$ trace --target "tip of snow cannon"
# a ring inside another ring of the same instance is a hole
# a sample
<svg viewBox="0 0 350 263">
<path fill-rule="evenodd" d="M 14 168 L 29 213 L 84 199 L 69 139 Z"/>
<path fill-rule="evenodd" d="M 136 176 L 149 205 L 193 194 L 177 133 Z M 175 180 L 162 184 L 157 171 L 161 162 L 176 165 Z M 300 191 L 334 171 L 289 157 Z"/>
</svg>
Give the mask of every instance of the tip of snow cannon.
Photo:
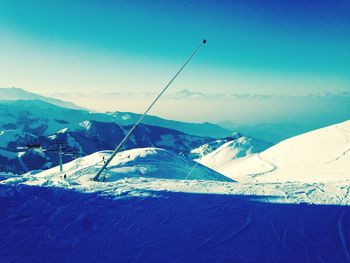
<svg viewBox="0 0 350 263">
<path fill-rule="evenodd" d="M 203 39 L 202 43 L 205 44 L 207 42 L 206 39 Z"/>
</svg>

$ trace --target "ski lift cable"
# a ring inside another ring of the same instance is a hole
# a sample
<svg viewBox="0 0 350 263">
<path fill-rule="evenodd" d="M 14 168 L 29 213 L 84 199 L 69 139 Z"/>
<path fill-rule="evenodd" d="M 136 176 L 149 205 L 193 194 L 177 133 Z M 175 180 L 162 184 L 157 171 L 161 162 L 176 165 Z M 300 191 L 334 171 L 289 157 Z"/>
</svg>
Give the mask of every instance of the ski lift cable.
<svg viewBox="0 0 350 263">
<path fill-rule="evenodd" d="M 125 136 L 123 139 L 117 146 L 109 158 L 93 178 L 93 180 L 98 181 L 99 178 L 102 173 L 113 159 L 118 152 L 133 132 L 141 122 L 149 111 L 163 94 L 168 88 L 176 78 L 190 61 L 199 50 L 206 42 L 205 38 L 191 55 L 174 76 L 165 87 L 159 94 L 146 110 L 139 118 L 137 121 Z"/>
</svg>

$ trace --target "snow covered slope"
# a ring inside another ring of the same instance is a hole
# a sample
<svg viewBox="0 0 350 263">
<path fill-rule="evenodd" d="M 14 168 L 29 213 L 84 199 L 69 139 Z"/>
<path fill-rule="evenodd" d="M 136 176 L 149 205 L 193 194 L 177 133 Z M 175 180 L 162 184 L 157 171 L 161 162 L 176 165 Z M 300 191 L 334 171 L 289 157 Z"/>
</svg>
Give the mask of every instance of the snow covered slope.
<svg viewBox="0 0 350 263">
<path fill-rule="evenodd" d="M 199 159 L 198 158 L 198 162 L 202 164 L 215 170 L 219 169 L 229 163 L 233 160 L 247 156 L 251 155 L 251 154 L 260 152 L 270 147 L 272 144 L 241 135 L 228 140 L 220 140 L 224 143 L 214 151 L 210 152 Z"/>
<path fill-rule="evenodd" d="M 107 182 L 111 182 L 125 178 L 142 177 L 177 179 L 184 179 L 195 164 L 193 161 L 167 150 L 156 148 L 140 148 L 119 152 L 113 160 L 109 165 L 107 170 L 100 179 Z M 68 163 L 63 166 L 64 170 L 64 174 L 66 174 L 67 180 L 82 183 L 89 181 L 96 174 L 103 164 L 104 160 L 108 159 L 112 151 L 102 151 L 75 160 Z M 190 175 L 189 179 L 206 180 L 231 181 L 232 180 L 204 166 L 200 165 Z M 59 167 L 55 167 L 37 174 L 36 177 L 41 180 L 46 180 L 50 177 L 53 181 L 63 175 L 59 171 Z"/>
<path fill-rule="evenodd" d="M 252 156 L 226 162 L 221 167 L 216 167 L 218 171 L 232 178 L 239 180 L 255 180 L 260 182 L 293 181 L 311 182 L 324 181 L 336 181 L 350 179 L 350 120 L 342 123 L 323 128 L 288 139 L 272 147 L 261 153 Z M 225 154 L 221 157 L 225 158 Z"/>
<path fill-rule="evenodd" d="M 205 165 L 214 169 L 223 165 L 223 163 L 233 159 L 240 158 L 250 154 L 255 153 L 261 152 L 266 149 L 272 146 L 272 144 L 267 142 L 262 141 L 249 137 L 243 135 L 238 132 L 234 132 L 231 136 L 211 141 L 191 150 L 186 156 L 192 159 L 198 159 L 200 163 Z M 224 155 L 227 158 L 223 158 Z"/>
<path fill-rule="evenodd" d="M 210 141 L 198 147 L 193 149 L 188 153 L 184 153 L 186 156 L 192 159 L 198 159 L 214 151 L 224 144 L 229 141 L 238 139 L 239 138 L 243 136 L 238 132 L 234 132 L 230 136 Z"/>
</svg>

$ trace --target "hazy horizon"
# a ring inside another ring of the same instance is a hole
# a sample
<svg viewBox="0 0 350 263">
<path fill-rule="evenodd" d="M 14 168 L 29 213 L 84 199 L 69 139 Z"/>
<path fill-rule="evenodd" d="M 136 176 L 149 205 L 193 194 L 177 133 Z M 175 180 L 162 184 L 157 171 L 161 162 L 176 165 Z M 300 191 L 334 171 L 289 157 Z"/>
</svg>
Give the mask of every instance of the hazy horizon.
<svg viewBox="0 0 350 263">
<path fill-rule="evenodd" d="M 165 85 L 196 46 L 205 38 L 209 41 L 170 89 L 174 91 L 186 88 L 199 92 L 264 93 L 302 94 L 334 91 L 341 92 L 350 91 L 350 22 L 349 17 L 350 5 L 349 1 L 295 1 L 291 2 L 259 1 L 246 2 L 242 1 L 202 1 L 200 6 L 194 1 L 155 1 L 146 5 L 143 1 L 130 2 L 126 1 L 5 1 L 0 2 L 2 13 L 0 20 L 0 67 L 1 73 L 0 86 L 17 86 L 36 92 L 118 92 L 128 90 L 134 92 L 144 91 L 157 93 Z"/>
<path fill-rule="evenodd" d="M 172 120 L 191 122 L 206 122 L 217 123 L 231 130 L 244 131 L 248 128 L 250 133 L 254 125 L 260 129 L 255 131 L 259 133 L 264 124 L 278 125 L 275 129 L 279 130 L 278 126 L 284 128 L 278 132 L 283 134 L 283 130 L 287 134 L 296 130 L 300 132 L 314 129 L 341 122 L 350 119 L 350 93 L 326 93 L 302 95 L 284 95 L 280 94 L 270 95 L 263 94 L 201 93 L 187 90 L 166 93 L 148 114 Z M 96 93 L 41 93 L 40 95 L 56 98 L 65 101 L 72 102 L 84 108 L 100 112 L 125 112 L 142 113 L 158 93 L 127 92 L 123 93 Z M 12 92 L 12 97 L 22 93 L 27 94 L 21 89 L 16 89 Z M 6 89 L 3 88 L 0 94 L 6 96 Z"/>
</svg>

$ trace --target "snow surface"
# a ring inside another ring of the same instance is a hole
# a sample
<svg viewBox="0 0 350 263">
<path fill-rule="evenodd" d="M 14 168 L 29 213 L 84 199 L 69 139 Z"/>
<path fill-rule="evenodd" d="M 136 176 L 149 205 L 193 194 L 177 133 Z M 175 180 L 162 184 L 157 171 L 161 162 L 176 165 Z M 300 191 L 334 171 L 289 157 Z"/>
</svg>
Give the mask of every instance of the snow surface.
<svg viewBox="0 0 350 263">
<path fill-rule="evenodd" d="M 267 182 L 286 182 L 290 181 L 303 182 L 332 182 L 344 180 L 350 180 L 350 121 L 330 126 L 300 135 L 286 140 L 260 153 L 250 156 L 238 159 L 230 158 L 233 154 L 230 148 L 223 146 L 220 153 L 216 154 L 214 158 L 200 162 L 235 180 L 242 181 Z"/>
<path fill-rule="evenodd" d="M 108 168 L 105 182 L 96 182 L 91 179 L 111 152 L 105 151 L 83 157 L 64 165 L 64 172 L 60 173 L 57 167 L 44 171 L 33 171 L 20 176 L 11 174 L 0 174 L 0 262 L 45 262 L 49 257 L 51 262 L 223 262 L 350 262 L 350 207 L 349 144 L 350 122 L 345 122 L 287 140 L 261 153 L 225 162 L 224 167 L 241 176 L 231 176 L 240 180 L 236 182 L 229 181 L 223 176 L 199 164 L 195 168 L 189 180 L 183 180 L 194 166 L 193 162 L 170 151 L 154 148 L 145 148 L 130 150 L 119 153 Z"/>
<path fill-rule="evenodd" d="M 124 180 L 125 189 L 119 184 L 119 191 L 115 198 L 105 193 L 83 193 L 55 187 L 32 187 L 24 185 L 0 185 L 0 199 L 1 203 L 0 218 L 0 262 L 7 262 L 141 262 L 270 262 L 334 262 L 341 263 L 349 262 L 349 243 L 350 230 L 347 226 L 350 219 L 350 209 L 345 206 L 275 204 L 260 202 L 260 196 L 244 196 L 229 194 L 224 195 L 161 191 L 146 191 L 131 187 L 144 185 L 148 187 L 147 179 L 129 178 Z M 118 181 L 104 186 L 122 183 Z M 197 181 L 187 181 L 190 185 Z M 151 181 L 169 181 L 155 179 Z M 137 191 L 138 196 L 133 195 Z"/>
<path fill-rule="evenodd" d="M 166 191 L 219 194 L 249 195 L 260 196 L 262 200 L 277 203 L 300 203 L 350 205 L 350 180 L 343 180 L 319 182 L 261 182 L 247 181 L 233 182 L 228 178 L 210 169 L 199 164 L 194 167 L 194 162 L 172 152 L 156 148 L 139 148 L 118 153 L 101 177 L 99 183 L 91 180 L 103 164 L 103 156 L 106 161 L 112 151 L 98 152 L 78 159 L 63 165 L 64 172 L 59 172 L 59 166 L 43 171 L 33 171 L 20 176 L 9 175 L 2 183 L 7 184 L 14 184 L 21 183 L 34 186 L 51 186 L 78 190 L 84 192 L 102 192 L 118 196 L 126 192 L 131 196 L 138 196 L 153 191 Z M 193 170 L 188 180 L 184 180 L 192 168 Z"/>
<path fill-rule="evenodd" d="M 45 262 L 49 257 L 51 262 L 189 262 L 273 262 L 349 262 L 349 230 L 347 226 L 350 219 L 350 181 L 319 183 L 253 183 L 198 180 L 180 180 L 145 177 L 125 177 L 121 179 L 111 178 L 104 182 L 96 182 L 89 179 L 96 173 L 97 163 L 107 152 L 99 152 L 70 163 L 65 167 L 66 179 L 55 168 L 44 172 L 32 172 L 19 176 L 11 174 L 0 174 L 0 200 L 1 204 L 0 217 L 0 259 L 6 262 Z M 133 156 L 134 170 L 142 171 L 142 160 L 152 160 L 159 149 L 137 149 L 127 151 Z M 110 170 L 116 169 L 124 163 L 126 156 L 123 151 Z M 107 174 L 122 177 L 123 171 L 107 172 Z M 167 178 L 177 169 L 168 169 Z"/>
</svg>

